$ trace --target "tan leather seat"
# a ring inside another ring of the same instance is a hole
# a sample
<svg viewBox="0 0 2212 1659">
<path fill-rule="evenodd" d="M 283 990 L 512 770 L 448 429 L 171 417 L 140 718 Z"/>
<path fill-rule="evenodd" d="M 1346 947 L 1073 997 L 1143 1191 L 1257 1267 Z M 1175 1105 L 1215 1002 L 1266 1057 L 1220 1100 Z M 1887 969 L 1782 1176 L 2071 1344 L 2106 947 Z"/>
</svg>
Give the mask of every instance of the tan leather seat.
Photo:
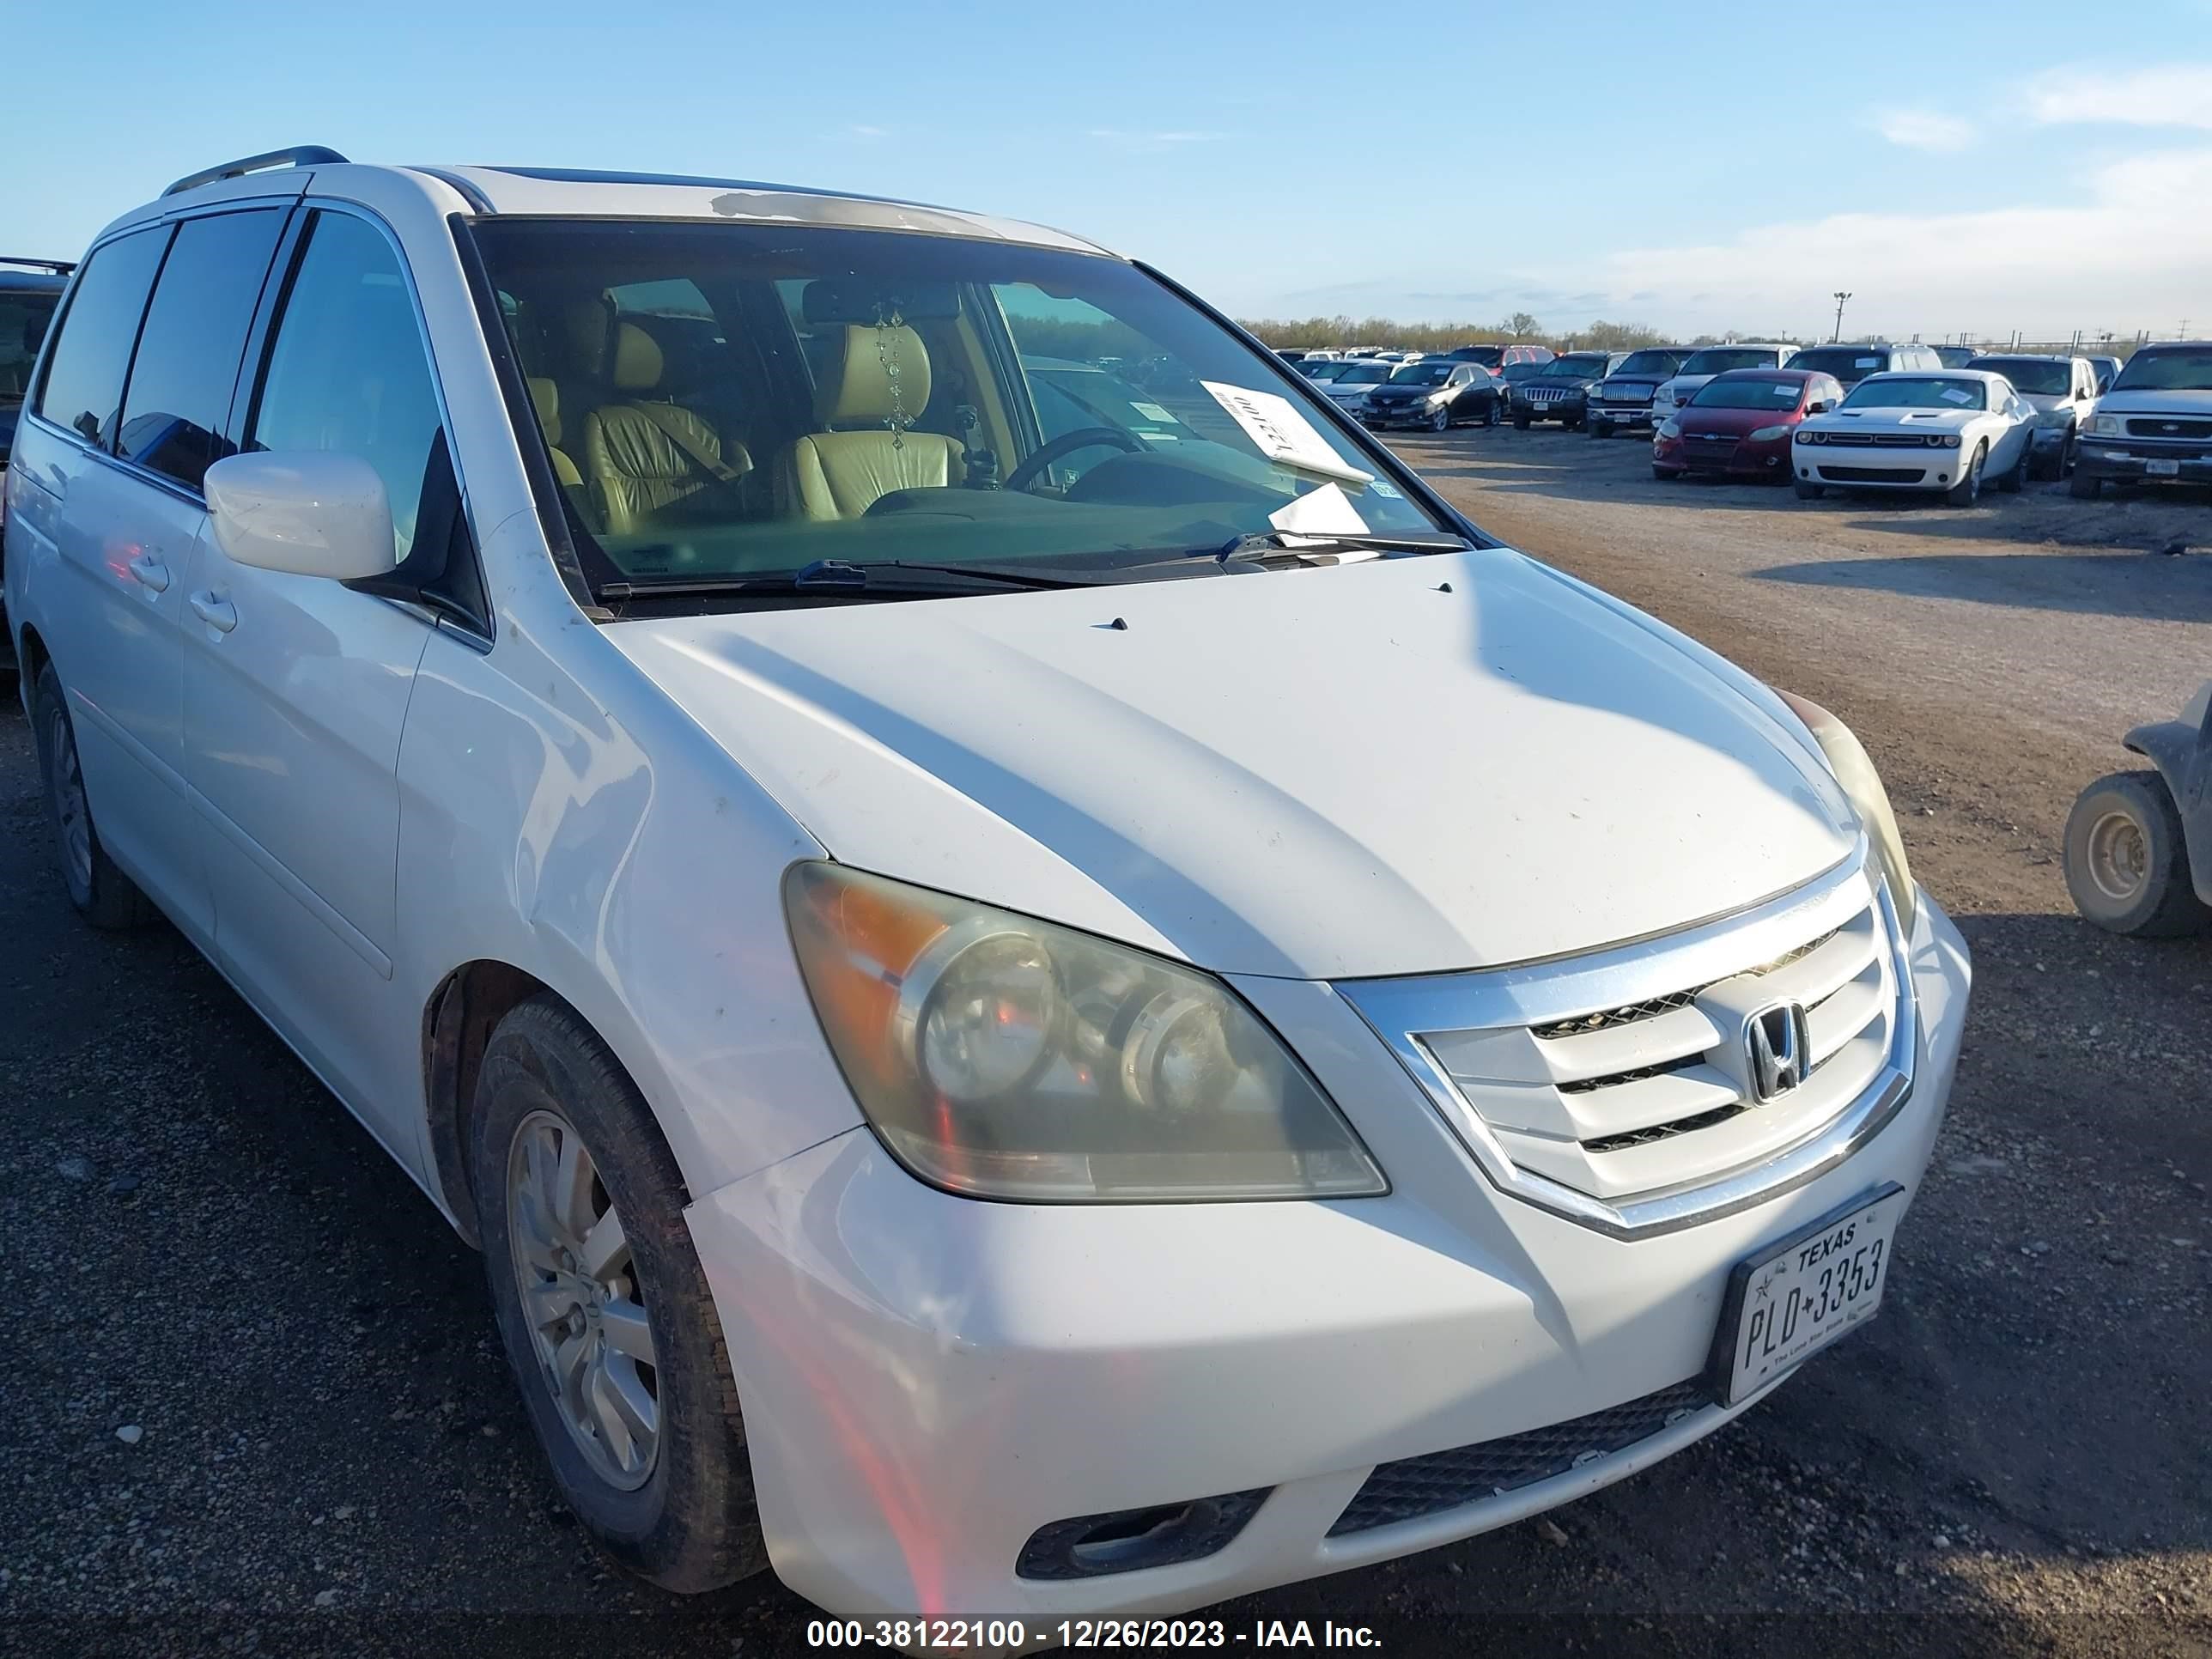
<svg viewBox="0 0 2212 1659">
<path fill-rule="evenodd" d="M 752 469 L 750 458 L 742 443 L 725 442 L 708 422 L 690 410 L 647 395 L 660 388 L 664 355 L 651 336 L 635 324 L 622 323 L 617 328 L 610 377 L 618 398 L 590 411 L 583 419 L 581 468 L 588 500 L 605 531 L 629 532 L 649 520 L 669 515 L 709 492 L 714 517 L 741 516 L 740 478 Z"/>
<path fill-rule="evenodd" d="M 847 325 L 841 361 L 834 378 L 825 377 L 817 387 L 816 417 L 824 429 L 797 440 L 783 458 L 775 477 L 778 510 L 786 515 L 823 520 L 857 517 L 889 492 L 908 488 L 948 486 L 964 479 L 962 447 L 956 439 L 907 427 L 926 410 L 932 388 L 927 349 L 911 326 Z"/>
<path fill-rule="evenodd" d="M 531 377 L 526 384 L 548 449 L 556 481 L 564 487 L 581 485 L 582 477 L 573 459 L 561 448 L 563 433 L 559 413 L 559 396 L 556 381 L 547 377 Z"/>
</svg>

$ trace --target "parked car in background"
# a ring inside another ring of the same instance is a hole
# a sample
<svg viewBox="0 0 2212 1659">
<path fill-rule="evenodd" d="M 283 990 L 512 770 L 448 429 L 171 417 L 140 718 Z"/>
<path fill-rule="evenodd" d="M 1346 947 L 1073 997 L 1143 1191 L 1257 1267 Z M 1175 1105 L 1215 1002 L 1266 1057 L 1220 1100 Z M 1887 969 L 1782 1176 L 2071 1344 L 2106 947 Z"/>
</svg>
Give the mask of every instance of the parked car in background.
<svg viewBox="0 0 2212 1659">
<path fill-rule="evenodd" d="M 2015 494 L 2026 485 L 2032 463 L 2035 412 L 2002 375 L 1972 370 L 1873 374 L 1850 389 L 1835 410 L 1801 420 L 1793 440 L 1794 485 L 1800 499 L 1817 499 L 1828 489 L 1936 491 L 1951 506 L 1971 506 L 1978 499 L 1985 476 Z"/>
<path fill-rule="evenodd" d="M 2086 421 L 2077 450 L 2070 490 L 2076 497 L 2095 497 L 2106 482 L 2130 485 L 2154 481 L 2212 483 L 2212 341 L 2159 343 L 2141 347 L 2130 359 Z"/>
<path fill-rule="evenodd" d="M 1948 368 L 1970 368 L 1973 360 L 1979 353 L 1979 348 L 1961 344 L 1938 345 L 1933 348 L 1942 367 Z"/>
<path fill-rule="evenodd" d="M 0 526 L 5 526 L 6 477 L 15 430 L 43 339 L 67 284 L 72 262 L 0 257 Z M 0 636 L 0 675 L 12 669 L 15 661 L 12 629 Z M 4 574 L 4 553 L 0 553 L 0 574 Z M 0 601 L 0 621 L 4 621 L 4 601 Z"/>
<path fill-rule="evenodd" d="M 2115 356 L 2103 355 L 2094 355 L 2087 358 L 2097 374 L 2097 390 L 2100 395 L 2110 389 L 2124 366 L 2122 359 Z"/>
<path fill-rule="evenodd" d="M 1547 358 L 1541 361 L 1525 360 L 1506 363 L 1501 368 L 1490 371 L 1504 384 L 1507 394 L 1506 407 L 1510 408 L 1510 393 L 1513 387 L 1540 373 L 1546 362 L 1551 360 Z"/>
<path fill-rule="evenodd" d="M 1686 347 L 1643 348 L 1630 353 L 1589 394 L 1585 427 L 1593 438 L 1609 438 L 1614 431 L 1649 428 L 1653 422 L 1652 400 L 1657 387 L 1676 374 L 1692 351 Z"/>
<path fill-rule="evenodd" d="M 2095 369 L 2085 357 L 2059 356 L 1991 354 L 1975 358 L 1967 367 L 2003 375 L 2037 413 L 2033 441 L 2035 471 L 2053 480 L 2066 476 L 2074 463 L 2080 427 L 2098 402 Z"/>
<path fill-rule="evenodd" d="M 1797 348 L 1788 344 L 1747 342 L 1696 349 L 1684 362 L 1677 373 L 1658 386 L 1653 396 L 1654 419 L 1663 419 L 1677 405 L 1688 404 L 1692 394 L 1718 374 L 1741 369 L 1778 368 L 1790 362 Z"/>
<path fill-rule="evenodd" d="M 1496 372 L 1520 364 L 1540 365 L 1552 360 L 1555 354 L 1549 348 L 1536 344 L 1491 343 L 1462 345 L 1443 354 L 1456 361 L 1474 362 Z"/>
<path fill-rule="evenodd" d="M 1501 383 L 1479 365 L 1442 358 L 1427 358 L 1399 366 L 1386 382 L 1371 389 L 1353 411 L 1370 427 L 1424 426 L 1440 432 L 1454 424 L 1477 423 L 1493 427 L 1500 420 Z"/>
<path fill-rule="evenodd" d="M 1325 394 L 1340 406 L 1349 409 L 1364 399 L 1370 392 L 1387 382 L 1398 366 L 1394 361 L 1374 357 L 1348 359 L 1338 365 L 1328 366 L 1334 370 L 1316 380 Z"/>
<path fill-rule="evenodd" d="M 1876 343 L 1816 346 L 1802 349 L 1790 359 L 1790 366 L 1831 374 L 1848 389 L 1870 375 L 1878 374 L 1941 371 L 1944 366 L 1934 348 L 1917 343 L 1900 345 Z"/>
<path fill-rule="evenodd" d="M 1792 438 L 1802 420 L 1835 409 L 1844 396 L 1842 386 L 1829 374 L 1791 369 L 1733 369 L 1714 376 L 1656 428 L 1651 466 L 1656 477 L 1665 479 L 1692 474 L 1785 481 L 1792 477 Z"/>
<path fill-rule="evenodd" d="M 1556 420 L 1572 430 L 1584 420 L 1589 392 L 1629 356 L 1624 352 L 1577 351 L 1555 356 L 1512 389 L 1512 415 L 1516 428 L 1525 430 L 1534 422 Z"/>
<path fill-rule="evenodd" d="M 565 1515 L 629 1573 L 695 1594 L 765 1569 L 860 1630 L 1007 1653 L 1096 1619 L 1159 1615 L 1466 1538 L 1590 1493 L 1717 1431 L 1878 1312 L 1953 1088 L 1972 975 L 1960 934 L 1915 879 L 1876 769 L 1843 723 L 1580 581 L 1494 543 L 1272 356 L 1144 268 L 1066 234 L 1000 217 L 709 179 L 477 167 L 373 167 L 317 148 L 210 167 L 99 234 L 45 356 L 20 434 L 5 575 L 61 895 L 94 927 L 168 915 L 482 1254 L 491 1327 Z M 1053 467 L 1101 433 L 1035 434 L 1020 334 L 1072 308 L 1164 344 L 1146 383 L 1216 388 L 1239 410 L 1220 441 L 1105 432 L 1116 454 L 1060 490 Z M 173 1229 L 122 1206 L 149 1261 L 178 1246 Z M 303 1495 L 355 1478 L 337 1466 L 296 1471 Z M 422 1241 L 411 1196 L 375 1222 Z"/>
</svg>

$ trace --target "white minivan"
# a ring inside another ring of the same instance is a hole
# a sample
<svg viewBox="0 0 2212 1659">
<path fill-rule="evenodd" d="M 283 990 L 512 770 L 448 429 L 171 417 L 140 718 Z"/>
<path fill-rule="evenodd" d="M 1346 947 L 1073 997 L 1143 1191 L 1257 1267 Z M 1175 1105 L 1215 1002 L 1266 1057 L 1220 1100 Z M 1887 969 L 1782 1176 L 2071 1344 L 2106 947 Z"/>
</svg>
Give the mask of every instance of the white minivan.
<svg viewBox="0 0 2212 1659">
<path fill-rule="evenodd" d="M 1846 728 L 1643 615 L 1486 537 L 1272 354 L 1155 270 L 1055 231 L 964 212 L 733 181 L 503 168 L 368 167 L 310 149 L 216 167 L 114 222 L 88 252 L 42 357 L 8 478 L 5 586 L 69 897 L 97 926 L 166 915 L 483 1251 L 501 1335 L 562 1496 L 616 1560 L 670 1589 L 702 1590 L 764 1566 L 839 1615 L 996 1620 L 985 1639 L 1067 1639 L 1079 1619 L 1175 1610 L 1461 1539 L 1589 1492 L 1712 1432 L 1875 1312 L 1953 1082 L 1970 975 L 1961 938 L 1911 877 L 1880 781 Z M 1140 428 L 1036 394 L 1027 363 L 1127 363 Z"/>
</svg>

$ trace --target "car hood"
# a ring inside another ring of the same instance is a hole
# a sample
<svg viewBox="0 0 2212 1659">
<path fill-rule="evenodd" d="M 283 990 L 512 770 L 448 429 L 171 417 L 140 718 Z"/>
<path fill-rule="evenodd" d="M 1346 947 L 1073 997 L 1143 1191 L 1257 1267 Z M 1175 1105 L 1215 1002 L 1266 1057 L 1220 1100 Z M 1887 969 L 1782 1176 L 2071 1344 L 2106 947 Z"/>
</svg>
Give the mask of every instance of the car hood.
<svg viewBox="0 0 2212 1659">
<path fill-rule="evenodd" d="M 1505 549 L 1335 567 L 1027 593 L 620 622 L 605 634 L 840 861 L 1235 971 L 1309 979 L 1417 974 L 1542 958 L 1647 936 L 1748 905 L 1805 881 L 1850 854 L 1856 822 L 1831 776 L 1773 700 L 1655 623 Z"/>
<path fill-rule="evenodd" d="M 2104 393 L 2095 403 L 2094 413 L 2103 415 L 2179 415 L 2192 418 L 2212 417 L 2212 390 L 2115 390 Z"/>
<path fill-rule="evenodd" d="M 1852 431 L 1885 430 L 1938 433 L 1960 429 L 1977 418 L 1993 413 L 1986 410 L 1962 408 L 1941 409 L 1868 407 L 1861 410 L 1829 411 L 1807 419 L 1802 424 L 1808 429 Z"/>
</svg>

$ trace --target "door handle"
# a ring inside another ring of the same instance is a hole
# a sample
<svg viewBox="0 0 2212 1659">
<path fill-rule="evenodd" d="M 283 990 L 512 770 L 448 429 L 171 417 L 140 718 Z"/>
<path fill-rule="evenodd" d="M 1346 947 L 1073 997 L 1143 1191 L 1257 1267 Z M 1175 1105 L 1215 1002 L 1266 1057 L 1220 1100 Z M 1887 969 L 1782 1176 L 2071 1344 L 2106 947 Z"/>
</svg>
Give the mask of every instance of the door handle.
<svg viewBox="0 0 2212 1659">
<path fill-rule="evenodd" d="M 238 619 L 234 606 L 226 599 L 209 591 L 191 595 L 190 603 L 194 611 L 206 624 L 220 632 L 228 633 L 235 628 Z"/>
<path fill-rule="evenodd" d="M 142 554 L 130 559 L 127 567 L 132 575 L 138 582 L 156 592 L 166 591 L 171 583 L 171 576 L 166 565 L 157 556 Z"/>
</svg>

